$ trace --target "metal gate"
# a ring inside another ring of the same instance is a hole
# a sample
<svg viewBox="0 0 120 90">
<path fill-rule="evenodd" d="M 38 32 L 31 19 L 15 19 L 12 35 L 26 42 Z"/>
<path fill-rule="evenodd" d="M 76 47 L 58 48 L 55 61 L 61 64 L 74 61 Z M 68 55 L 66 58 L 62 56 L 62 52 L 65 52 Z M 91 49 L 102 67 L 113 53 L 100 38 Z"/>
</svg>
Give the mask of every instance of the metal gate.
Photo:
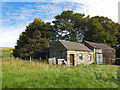
<svg viewBox="0 0 120 90">
<path fill-rule="evenodd" d="M 99 64 L 103 64 L 103 55 L 99 53 L 96 53 L 96 63 Z"/>
</svg>

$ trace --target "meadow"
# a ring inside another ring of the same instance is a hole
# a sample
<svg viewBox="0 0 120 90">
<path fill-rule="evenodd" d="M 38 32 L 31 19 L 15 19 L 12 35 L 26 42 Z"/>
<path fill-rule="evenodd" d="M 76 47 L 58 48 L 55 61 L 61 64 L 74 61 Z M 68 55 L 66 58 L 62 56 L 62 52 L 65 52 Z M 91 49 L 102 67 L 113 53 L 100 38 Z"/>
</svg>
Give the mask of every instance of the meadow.
<svg viewBox="0 0 120 90">
<path fill-rule="evenodd" d="M 120 86 L 120 81 L 117 79 L 120 77 L 118 69 L 118 66 L 112 65 L 95 65 L 97 64 L 88 65 L 70 66 L 72 67 L 64 66 L 50 65 L 45 62 L 33 61 L 32 59 L 32 62 L 26 60 L 22 60 L 17 58 L 13 58 L 13 62 L 11 57 L 8 56 L 10 55 L 5 55 L 5 53 L 9 52 L 9 50 L 7 51 L 3 51 L 4 55 L 2 59 L 2 88 L 118 88 L 119 84 Z"/>
</svg>

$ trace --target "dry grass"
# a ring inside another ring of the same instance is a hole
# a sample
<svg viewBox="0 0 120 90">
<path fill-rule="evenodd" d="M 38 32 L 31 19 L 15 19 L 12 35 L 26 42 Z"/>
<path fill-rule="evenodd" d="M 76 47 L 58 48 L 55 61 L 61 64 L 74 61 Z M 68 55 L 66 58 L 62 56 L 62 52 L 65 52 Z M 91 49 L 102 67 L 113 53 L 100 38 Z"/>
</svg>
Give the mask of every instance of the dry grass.
<svg viewBox="0 0 120 90">
<path fill-rule="evenodd" d="M 14 49 L 14 47 L 0 47 L 0 50 L 7 50 Z"/>
<path fill-rule="evenodd" d="M 14 58 L 14 56 L 12 60 L 12 57 L 7 57 L 9 58 L 3 58 L 2 61 L 3 61 L 2 64 L 4 65 L 11 66 L 12 65 L 14 67 L 22 66 L 29 67 L 39 67 L 43 66 L 41 67 L 48 66 L 48 64 L 44 63 L 39 63 L 39 61 L 31 61 L 31 62 L 28 60 L 23 60 L 18 58 Z"/>
</svg>

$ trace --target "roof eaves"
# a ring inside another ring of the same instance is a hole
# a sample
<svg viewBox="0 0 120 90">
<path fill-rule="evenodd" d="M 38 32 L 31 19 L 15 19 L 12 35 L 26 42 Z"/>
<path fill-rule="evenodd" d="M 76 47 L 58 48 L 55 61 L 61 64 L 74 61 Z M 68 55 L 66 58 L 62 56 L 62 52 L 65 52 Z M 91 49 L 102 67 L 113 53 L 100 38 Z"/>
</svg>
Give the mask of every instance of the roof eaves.
<svg viewBox="0 0 120 90">
<path fill-rule="evenodd" d="M 68 50 L 68 49 L 64 44 L 63 42 L 62 44 L 62 40 L 59 40 L 59 41 L 63 46 L 65 48 Z"/>
</svg>

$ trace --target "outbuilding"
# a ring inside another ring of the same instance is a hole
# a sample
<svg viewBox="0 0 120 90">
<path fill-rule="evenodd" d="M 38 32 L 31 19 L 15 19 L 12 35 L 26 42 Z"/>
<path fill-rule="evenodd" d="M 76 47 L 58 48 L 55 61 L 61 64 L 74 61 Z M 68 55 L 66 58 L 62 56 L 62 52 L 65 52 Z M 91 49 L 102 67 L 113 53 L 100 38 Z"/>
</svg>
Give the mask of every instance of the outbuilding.
<svg viewBox="0 0 120 90">
<path fill-rule="evenodd" d="M 66 60 L 68 66 L 75 66 L 81 64 L 86 64 L 84 65 L 89 64 L 90 64 L 94 62 L 94 52 L 82 43 L 75 42 L 62 40 L 60 40 L 56 42 L 50 47 L 50 58 L 54 58 L 55 57 L 57 59 L 65 59 L 65 62 Z"/>
<path fill-rule="evenodd" d="M 101 43 L 96 43 L 88 41 L 84 41 L 84 45 L 85 45 L 94 52 L 93 57 L 94 55 L 94 59 L 97 64 L 115 64 L 116 56 L 116 50 L 113 48 L 105 44 Z"/>
</svg>

